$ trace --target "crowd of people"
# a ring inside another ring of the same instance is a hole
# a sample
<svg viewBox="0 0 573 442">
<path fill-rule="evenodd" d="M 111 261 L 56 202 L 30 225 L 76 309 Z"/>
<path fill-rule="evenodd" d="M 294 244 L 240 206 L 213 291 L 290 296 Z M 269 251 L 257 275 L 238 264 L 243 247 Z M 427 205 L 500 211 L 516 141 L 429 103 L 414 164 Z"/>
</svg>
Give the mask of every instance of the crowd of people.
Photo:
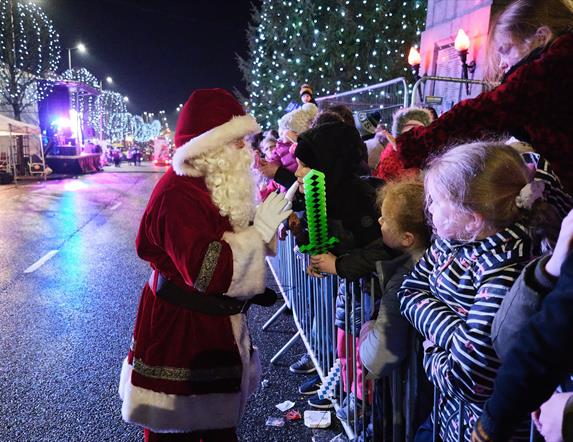
<svg viewBox="0 0 573 442">
<path fill-rule="evenodd" d="M 351 110 L 339 105 L 319 110 L 307 83 L 300 90 L 302 104 L 286 113 L 278 122 L 278 131 L 263 132 L 231 94 L 220 89 L 196 90 L 184 106 L 177 124 L 173 165 L 157 184 L 144 214 L 137 239 L 137 254 L 152 265 L 152 274 L 141 295 L 132 344 L 122 370 L 120 389 L 123 419 L 144 426 L 146 441 L 233 441 L 248 396 L 258 384 L 260 370 L 257 351 L 250 341 L 245 314 L 251 304 L 271 305 L 277 295 L 265 289 L 264 257 L 276 251 L 277 231 L 290 230 L 300 246 L 309 243 L 304 210 L 304 177 L 314 169 L 325 174 L 328 233 L 339 239 L 332 251 L 310 257 L 309 276 L 319 278 L 331 273 L 364 290 L 375 273 L 374 304 L 349 301 L 343 284 L 335 301 L 336 342 L 330 342 L 342 364 L 344 388 L 350 400 L 363 399 L 373 404 L 372 425 L 380 423 L 384 389 L 376 388 L 381 379 L 406 364 L 420 364 L 416 442 L 431 441 L 435 430 L 442 441 L 477 441 L 528 440 L 531 420 L 547 442 L 573 441 L 573 357 L 567 346 L 573 336 L 572 248 L 573 244 L 573 178 L 573 130 L 566 108 L 573 88 L 564 87 L 573 77 L 573 6 L 566 0 L 517 0 L 508 5 L 493 23 L 488 42 L 490 78 L 502 80 L 500 86 L 464 101 L 440 116 L 425 108 L 409 108 L 396 113 L 390 134 L 381 126 L 368 148 L 356 128 Z M 321 379 L 314 377 L 300 385 L 299 392 L 310 395 L 309 404 L 320 409 L 332 406 L 317 395 Z M 307 354 L 289 368 L 296 373 L 314 373 L 315 367 Z M 357 367 L 349 361 L 342 342 L 355 339 Z M 435 421 L 431 416 L 433 386 L 438 393 L 439 412 Z M 412 337 L 424 357 L 408 361 Z M 348 337 L 344 328 L 345 310 L 353 312 Z M 286 189 L 297 190 L 291 202 L 285 196 Z M 338 417 L 348 420 L 342 407 Z"/>
</svg>

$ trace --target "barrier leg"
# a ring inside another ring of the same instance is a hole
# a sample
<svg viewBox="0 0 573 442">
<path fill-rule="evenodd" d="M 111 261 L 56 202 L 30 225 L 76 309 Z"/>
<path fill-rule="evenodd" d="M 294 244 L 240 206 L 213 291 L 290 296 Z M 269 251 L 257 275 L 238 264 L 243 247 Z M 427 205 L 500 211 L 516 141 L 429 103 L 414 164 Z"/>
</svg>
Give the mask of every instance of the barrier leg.
<svg viewBox="0 0 573 442">
<path fill-rule="evenodd" d="M 279 350 L 273 357 L 270 362 L 274 364 L 285 352 L 293 346 L 296 341 L 300 336 L 300 331 L 297 331 L 297 333 Z"/>
<path fill-rule="evenodd" d="M 263 326 L 262 329 L 264 331 L 284 312 L 288 307 L 286 303 L 284 305 L 279 308 Z"/>
<path fill-rule="evenodd" d="M 435 442 L 439 440 L 439 412 L 438 408 L 439 396 L 439 391 L 437 387 L 435 385 L 434 390 L 434 402 L 432 414 L 433 414 L 433 441 Z"/>
</svg>

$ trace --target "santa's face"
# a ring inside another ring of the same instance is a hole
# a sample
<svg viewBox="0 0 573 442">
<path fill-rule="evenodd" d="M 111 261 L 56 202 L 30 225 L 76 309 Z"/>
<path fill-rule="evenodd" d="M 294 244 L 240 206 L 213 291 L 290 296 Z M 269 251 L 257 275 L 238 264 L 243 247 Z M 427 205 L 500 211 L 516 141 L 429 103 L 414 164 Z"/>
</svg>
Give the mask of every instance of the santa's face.
<svg viewBox="0 0 573 442">
<path fill-rule="evenodd" d="M 301 96 L 301 100 L 303 103 L 307 103 L 311 102 L 312 98 L 312 96 L 308 93 L 306 93 Z"/>
</svg>

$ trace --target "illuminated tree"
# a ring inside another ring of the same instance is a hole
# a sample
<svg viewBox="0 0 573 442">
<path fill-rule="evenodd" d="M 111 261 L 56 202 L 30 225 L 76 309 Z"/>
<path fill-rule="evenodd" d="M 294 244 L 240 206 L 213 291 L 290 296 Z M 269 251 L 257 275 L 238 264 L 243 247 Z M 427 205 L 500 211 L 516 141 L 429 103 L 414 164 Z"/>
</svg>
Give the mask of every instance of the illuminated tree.
<svg viewBox="0 0 573 442">
<path fill-rule="evenodd" d="M 59 37 L 50 20 L 38 5 L 30 3 L 22 3 L 17 0 L 0 0 L 0 105 L 7 105 L 11 107 L 15 118 L 20 121 L 23 112 L 33 107 L 51 92 L 51 83 L 45 80 L 54 76 L 60 59 Z"/>
<path fill-rule="evenodd" d="M 254 10 L 248 34 L 250 53 L 247 60 L 238 59 L 250 95 L 246 100 L 250 109 L 266 127 L 274 125 L 290 101 L 299 101 L 298 92 L 301 84 L 308 83 L 313 87 L 316 96 L 332 94 L 370 85 L 397 77 L 411 75 L 405 56 L 409 47 L 418 42 L 426 14 L 426 0 L 298 0 L 262 0 L 260 8 Z"/>
</svg>

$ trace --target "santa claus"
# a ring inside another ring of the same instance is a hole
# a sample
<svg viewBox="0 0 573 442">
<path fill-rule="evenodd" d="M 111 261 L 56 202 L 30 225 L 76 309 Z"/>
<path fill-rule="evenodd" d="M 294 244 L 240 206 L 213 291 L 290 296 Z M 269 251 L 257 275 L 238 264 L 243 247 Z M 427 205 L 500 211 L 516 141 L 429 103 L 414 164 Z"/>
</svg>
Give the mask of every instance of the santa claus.
<svg viewBox="0 0 573 442">
<path fill-rule="evenodd" d="M 122 414 L 124 420 L 144 426 L 146 441 L 176 440 L 181 441 L 236 441 L 236 428 L 248 397 L 259 383 L 260 366 L 257 351 L 251 344 L 244 313 L 255 295 L 265 291 L 265 257 L 278 226 L 292 212 L 283 195 L 273 194 L 255 210 L 254 195 L 255 188 L 250 169 L 252 161 L 251 150 L 245 145 L 244 136 L 261 131 L 253 116 L 247 115 L 234 97 L 223 89 L 196 90 L 182 109 L 176 128 L 173 165 L 156 185 L 143 216 L 136 242 L 138 256 L 151 264 L 153 272 L 141 295 L 131 347 L 122 368 L 119 392 L 123 401 Z"/>
</svg>

